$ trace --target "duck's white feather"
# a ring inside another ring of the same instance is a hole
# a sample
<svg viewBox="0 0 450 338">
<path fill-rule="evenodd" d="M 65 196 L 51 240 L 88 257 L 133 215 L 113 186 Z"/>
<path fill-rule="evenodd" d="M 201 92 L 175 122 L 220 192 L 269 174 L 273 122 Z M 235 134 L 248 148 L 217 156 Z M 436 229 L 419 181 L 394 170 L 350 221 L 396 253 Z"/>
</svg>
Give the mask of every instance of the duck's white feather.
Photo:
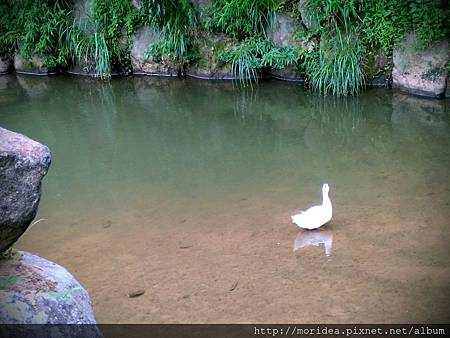
<svg viewBox="0 0 450 338">
<path fill-rule="evenodd" d="M 327 223 L 331 220 L 332 216 L 332 206 L 331 201 L 328 195 L 329 188 L 328 184 L 324 184 L 322 188 L 322 194 L 323 200 L 322 205 L 314 206 L 305 211 L 302 211 L 298 214 L 291 216 L 292 222 L 302 228 L 311 230 L 318 228 Z"/>
</svg>

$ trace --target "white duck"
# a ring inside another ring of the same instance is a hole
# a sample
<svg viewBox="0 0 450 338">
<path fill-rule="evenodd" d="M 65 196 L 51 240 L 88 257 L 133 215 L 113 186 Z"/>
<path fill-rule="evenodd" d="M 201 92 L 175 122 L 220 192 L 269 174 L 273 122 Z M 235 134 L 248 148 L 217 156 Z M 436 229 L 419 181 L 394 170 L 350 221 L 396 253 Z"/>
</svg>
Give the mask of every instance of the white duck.
<svg viewBox="0 0 450 338">
<path fill-rule="evenodd" d="M 323 197 L 322 205 L 314 206 L 305 211 L 300 211 L 300 214 L 298 214 L 291 216 L 292 222 L 302 228 L 310 230 L 318 228 L 327 223 L 331 220 L 332 216 L 332 206 L 331 201 L 328 195 L 329 189 L 328 184 L 324 184 L 322 188 L 322 199 Z"/>
</svg>

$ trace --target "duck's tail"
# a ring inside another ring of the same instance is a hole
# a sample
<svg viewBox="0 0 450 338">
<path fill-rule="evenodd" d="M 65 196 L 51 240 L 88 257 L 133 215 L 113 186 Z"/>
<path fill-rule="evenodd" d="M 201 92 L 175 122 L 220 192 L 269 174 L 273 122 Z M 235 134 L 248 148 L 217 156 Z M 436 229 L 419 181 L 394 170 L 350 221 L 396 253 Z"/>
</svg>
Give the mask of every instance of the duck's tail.
<svg viewBox="0 0 450 338">
<path fill-rule="evenodd" d="M 297 214 L 292 216 L 291 217 L 291 218 L 293 222 L 297 222 L 305 217 L 304 216 L 303 214 Z"/>
<path fill-rule="evenodd" d="M 304 212 L 305 211 L 301 210 L 300 209 L 299 214 L 294 215 L 290 216 L 292 221 L 294 221 L 295 218 L 299 218 L 297 217 L 304 213 Z"/>
</svg>

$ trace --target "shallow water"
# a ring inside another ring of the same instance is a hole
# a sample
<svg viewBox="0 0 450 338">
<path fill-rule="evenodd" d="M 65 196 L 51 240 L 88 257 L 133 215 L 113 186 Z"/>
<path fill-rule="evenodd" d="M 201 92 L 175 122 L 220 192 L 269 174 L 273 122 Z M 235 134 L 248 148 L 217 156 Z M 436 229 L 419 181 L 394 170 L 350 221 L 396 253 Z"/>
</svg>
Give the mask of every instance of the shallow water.
<svg viewBox="0 0 450 338">
<path fill-rule="evenodd" d="M 260 83 L 253 92 L 236 90 L 231 83 L 140 77 L 117 79 L 107 82 L 61 76 L 46 78 L 2 76 L 0 80 L 0 126 L 23 133 L 49 146 L 53 154 L 51 168 L 44 182 L 37 222 L 15 246 L 64 265 L 89 291 L 99 323 L 184 323 L 265 322 L 269 323 L 310 322 L 345 323 L 448 322 L 450 318 L 450 102 L 422 99 L 383 89 L 370 89 L 357 98 L 320 97 L 299 86 L 273 81 Z M 322 232 L 311 235 L 291 224 L 289 215 L 320 201 L 320 186 L 329 182 L 335 215 Z M 129 299 L 129 292 L 145 288 L 145 295 Z"/>
</svg>

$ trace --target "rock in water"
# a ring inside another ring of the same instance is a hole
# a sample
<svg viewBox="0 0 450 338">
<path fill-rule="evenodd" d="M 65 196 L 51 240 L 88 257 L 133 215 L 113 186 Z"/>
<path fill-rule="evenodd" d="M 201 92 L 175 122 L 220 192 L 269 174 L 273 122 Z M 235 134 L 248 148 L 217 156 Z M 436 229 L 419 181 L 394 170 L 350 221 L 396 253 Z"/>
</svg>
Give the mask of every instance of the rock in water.
<svg viewBox="0 0 450 338">
<path fill-rule="evenodd" d="M 4 74 L 9 73 L 9 72 L 11 69 L 11 60 L 8 58 L 0 56 L 0 74 Z"/>
<path fill-rule="evenodd" d="M 408 92 L 419 95 L 433 97 L 442 97 L 445 93 L 447 72 L 447 65 L 449 61 L 449 43 L 447 39 L 436 42 L 433 46 L 425 49 L 421 49 L 417 48 L 417 40 L 416 35 L 412 33 L 406 34 L 403 42 L 396 44 L 393 51 L 393 63 L 394 65 L 392 73 L 393 86 Z"/>
<path fill-rule="evenodd" d="M 286 13 L 277 13 L 267 32 L 269 38 L 272 39 L 276 47 L 284 47 L 299 48 L 302 50 L 308 51 L 310 48 L 314 48 L 314 43 L 305 38 L 300 37 L 304 36 L 305 30 L 298 19 Z M 279 69 L 276 67 L 271 67 L 270 72 L 271 76 L 278 79 L 291 81 L 302 82 L 304 81 L 304 76 L 297 69 L 296 65 L 291 65 Z"/>
<path fill-rule="evenodd" d="M 14 68 L 16 72 L 20 74 L 43 75 L 47 75 L 56 74 L 55 70 L 51 68 L 45 63 L 45 59 L 42 57 L 37 55 L 33 55 L 29 60 L 17 54 L 14 57 Z"/>
<path fill-rule="evenodd" d="M 142 74 L 166 76 L 178 76 L 181 70 L 180 67 L 181 65 L 175 62 L 168 60 L 157 62 L 145 57 L 145 52 L 148 48 L 149 45 L 158 41 L 161 33 L 152 29 L 151 27 L 142 27 L 136 31 L 132 38 L 133 42 L 132 47 L 130 52 L 130 56 L 133 72 L 137 74 Z"/>
<path fill-rule="evenodd" d="M 138 290 L 134 291 L 128 293 L 130 294 L 128 294 L 130 298 L 133 298 L 138 297 L 144 294 L 145 294 L 145 290 Z"/>
<path fill-rule="evenodd" d="M 90 299 L 88 293 L 66 269 L 50 261 L 23 251 L 19 251 L 10 258 L 0 260 L 0 324 L 92 324 L 96 323 Z"/>
<path fill-rule="evenodd" d="M 51 159 L 51 153 L 48 147 L 32 140 L 20 134 L 4 129 L 0 127 L 0 252 L 2 252 L 10 247 L 24 232 L 32 221 L 36 214 L 41 192 L 41 180 L 46 173 L 49 167 Z"/>
</svg>

